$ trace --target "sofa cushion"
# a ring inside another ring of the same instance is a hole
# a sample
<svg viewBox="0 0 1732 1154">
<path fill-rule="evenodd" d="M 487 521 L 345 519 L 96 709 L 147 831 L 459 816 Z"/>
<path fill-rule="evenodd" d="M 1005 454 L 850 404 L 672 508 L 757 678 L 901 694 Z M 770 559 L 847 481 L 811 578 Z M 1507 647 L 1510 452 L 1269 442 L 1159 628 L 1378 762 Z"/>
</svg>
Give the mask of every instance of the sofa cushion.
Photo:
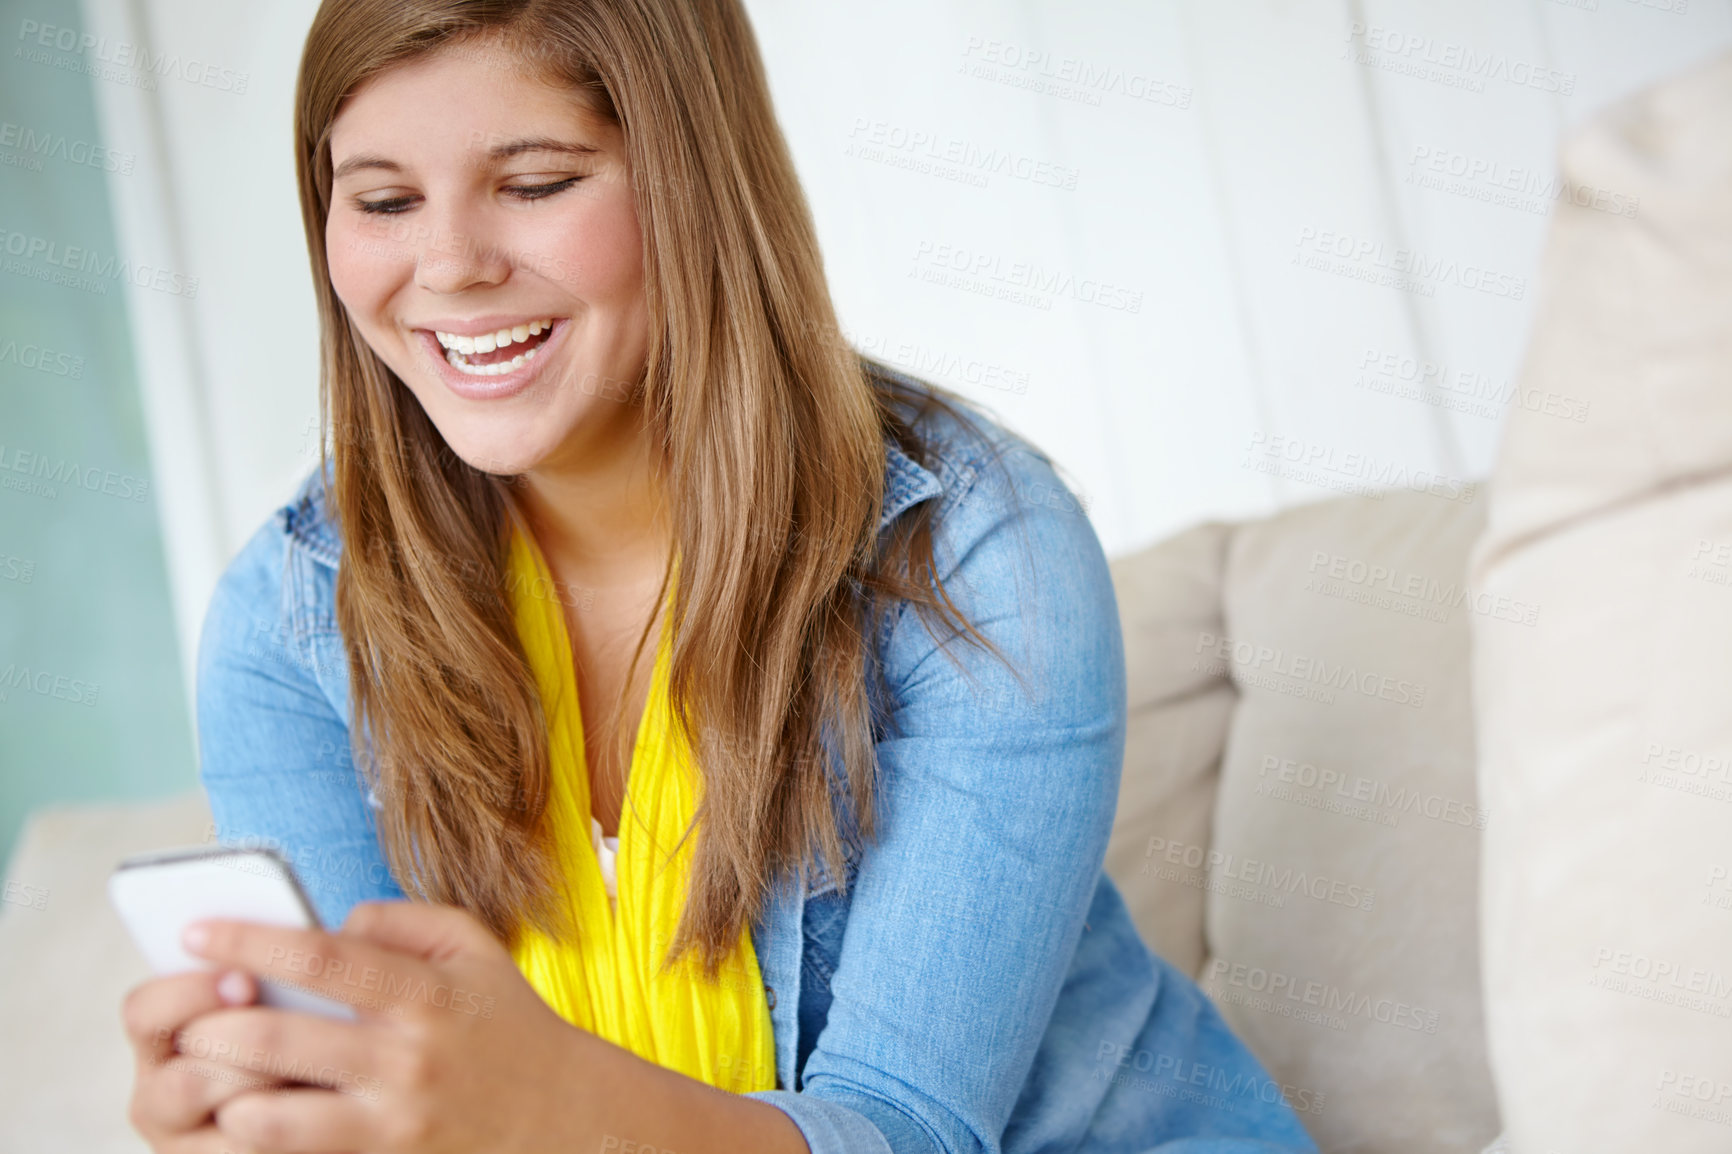
<svg viewBox="0 0 1732 1154">
<path fill-rule="evenodd" d="M 1732 56 L 1611 110 L 1566 146 L 1562 166 L 1571 190 L 1614 189 L 1639 205 L 1634 218 L 1609 216 L 1573 190 L 1555 216 L 1542 269 L 1540 300 L 1522 383 L 1528 393 L 1567 392 L 1588 404 L 1586 421 L 1559 422 L 1542 411 L 1513 411 L 1495 474 L 1489 527 L 1474 553 L 1474 573 L 1486 589 L 1543 606 L 1540 628 L 1512 633 L 1475 621 L 1474 678 L 1483 792 L 1494 816 L 1486 839 L 1483 914 L 1489 1048 L 1512 1150 L 1719 1152 L 1732 1148 L 1732 618 Z"/>
<path fill-rule="evenodd" d="M 1312 505 L 1240 529 L 1231 544 L 1225 590 L 1227 636 L 1201 650 L 1227 669 L 1242 693 L 1226 749 L 1214 824 L 1215 890 L 1210 896 L 1205 987 L 1282 1081 L 1327 1095 L 1323 1112 L 1307 1120 L 1324 1149 L 1412 1153 L 1477 1150 L 1499 1131 L 1485 1051 L 1477 959 L 1478 853 L 1482 827 L 1496 821 L 1477 801 L 1467 681 L 1468 621 L 1483 618 L 1506 630 L 1532 631 L 1533 607 L 1490 599 L 1466 586 L 1467 550 L 1482 524 L 1483 507 L 1464 489 L 1460 501 L 1400 491 Z"/>
<path fill-rule="evenodd" d="M 1119 561 L 1115 570 L 1127 652 L 1130 736 L 1109 868 L 1153 946 L 1178 965 L 1200 959 L 1199 976 L 1233 1027 L 1283 1084 L 1323 1149 L 1409 1154 L 1479 1149 L 1498 1132 L 1480 1017 L 1476 922 L 1478 843 L 1488 817 L 1476 799 L 1466 681 L 1469 615 L 1502 615 L 1506 629 L 1532 630 L 1531 609 L 1479 597 L 1465 587 L 1466 553 L 1482 522 L 1478 503 L 1398 492 L 1318 503 L 1235 528 L 1205 527 Z"/>
<path fill-rule="evenodd" d="M 1205 890 L 1201 885 L 1154 885 L 1154 873 L 1165 868 L 1150 847 L 1208 845 L 1226 730 L 1238 697 L 1227 677 L 1205 668 L 1194 652 L 1197 636 L 1222 632 L 1221 590 L 1230 528 L 1221 524 L 1196 527 L 1112 564 L 1124 640 L 1127 684 L 1126 754 L 1115 821 L 1105 863 L 1145 941 L 1168 962 L 1196 977 L 1207 953 L 1204 940 Z"/>
</svg>

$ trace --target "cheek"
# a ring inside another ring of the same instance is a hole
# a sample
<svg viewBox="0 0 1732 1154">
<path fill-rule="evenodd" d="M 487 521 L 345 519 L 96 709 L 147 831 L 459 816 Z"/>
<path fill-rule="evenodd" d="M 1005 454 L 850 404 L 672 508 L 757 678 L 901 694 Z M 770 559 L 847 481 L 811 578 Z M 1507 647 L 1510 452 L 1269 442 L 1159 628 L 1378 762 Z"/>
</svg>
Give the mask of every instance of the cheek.
<svg viewBox="0 0 1732 1154">
<path fill-rule="evenodd" d="M 369 326 L 374 306 L 390 292 L 392 259 L 390 245 L 364 235 L 364 231 L 342 220 L 334 218 L 327 223 L 326 240 L 326 257 L 333 289 L 359 323 Z"/>
<path fill-rule="evenodd" d="M 543 250 L 560 253 L 559 278 L 568 291 L 594 305 L 626 307 L 641 303 L 643 295 L 642 245 L 636 213 L 628 190 L 623 194 L 610 190 L 606 196 L 581 205 L 573 220 L 537 239 Z"/>
</svg>

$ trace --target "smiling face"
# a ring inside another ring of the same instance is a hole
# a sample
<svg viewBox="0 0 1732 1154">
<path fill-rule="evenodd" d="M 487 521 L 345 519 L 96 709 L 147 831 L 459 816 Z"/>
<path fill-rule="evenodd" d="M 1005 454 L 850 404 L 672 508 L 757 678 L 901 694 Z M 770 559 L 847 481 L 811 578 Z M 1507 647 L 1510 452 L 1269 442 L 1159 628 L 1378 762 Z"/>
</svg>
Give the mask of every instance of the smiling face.
<svg viewBox="0 0 1732 1154">
<path fill-rule="evenodd" d="M 478 469 L 502 475 L 580 467 L 641 433 L 641 410 L 624 402 L 644 370 L 648 329 L 640 234 L 622 131 L 574 95 L 522 70 L 503 47 L 484 41 L 430 54 L 373 77 L 351 96 L 332 126 L 333 183 L 325 246 L 334 290 L 370 347 L 412 391 L 456 455 Z"/>
</svg>

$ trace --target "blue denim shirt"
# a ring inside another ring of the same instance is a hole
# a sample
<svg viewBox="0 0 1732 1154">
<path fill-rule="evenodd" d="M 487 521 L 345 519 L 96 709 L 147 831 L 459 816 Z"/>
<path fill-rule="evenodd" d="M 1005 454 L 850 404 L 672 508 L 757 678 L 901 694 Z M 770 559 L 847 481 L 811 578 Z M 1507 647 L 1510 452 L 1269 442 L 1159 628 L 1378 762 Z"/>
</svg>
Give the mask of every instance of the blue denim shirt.
<svg viewBox="0 0 1732 1154">
<path fill-rule="evenodd" d="M 1122 765 L 1125 719 L 1123 648 L 1108 565 L 1084 511 L 1041 456 L 995 425 L 980 431 L 1004 451 L 998 472 L 982 437 L 939 415 L 921 426 L 934 453 L 927 469 L 887 442 L 882 531 L 920 502 L 938 502 L 935 559 L 954 603 L 1024 673 L 1026 688 L 992 655 L 954 643 L 946 656 L 909 605 L 888 616 L 875 639 L 893 721 L 875 745 L 881 771 L 879 837 L 850 855 L 847 893 L 822 869 L 802 886 L 784 876 L 752 937 L 771 1005 L 779 1088 L 750 1095 L 786 1111 L 816 1154 L 1143 1154 L 1239 1154 L 1316 1151 L 1286 1099 L 1190 979 L 1148 951 L 1102 866 Z M 201 635 L 197 698 L 202 777 L 221 839 L 274 843 L 293 863 L 325 924 L 339 925 L 355 902 L 404 897 L 380 852 L 371 807 L 350 759 L 348 669 L 333 606 L 341 544 L 316 471 L 234 559 L 217 587 Z"/>
</svg>

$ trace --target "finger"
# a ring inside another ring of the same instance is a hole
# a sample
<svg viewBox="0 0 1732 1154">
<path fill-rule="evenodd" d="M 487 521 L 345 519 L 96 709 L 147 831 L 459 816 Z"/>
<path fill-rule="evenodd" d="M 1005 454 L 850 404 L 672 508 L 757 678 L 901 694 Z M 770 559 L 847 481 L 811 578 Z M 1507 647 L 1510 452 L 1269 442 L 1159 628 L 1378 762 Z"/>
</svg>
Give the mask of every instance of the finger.
<svg viewBox="0 0 1732 1154">
<path fill-rule="evenodd" d="M 222 919 L 199 922 L 189 928 L 188 949 L 223 966 L 244 969 L 264 979 L 340 1001 L 372 1013 L 401 1014 L 404 1007 L 437 981 L 435 970 L 417 958 L 370 943 L 357 936 Z M 194 932 L 203 930 L 202 940 Z"/>
<path fill-rule="evenodd" d="M 140 1072 L 131 1108 L 131 1119 L 135 1127 L 147 1135 L 181 1135 L 209 1122 L 213 1110 L 240 1093 L 278 1086 L 280 1082 L 231 1068 L 176 1054 L 160 1066 Z"/>
<path fill-rule="evenodd" d="M 154 1141 L 153 1148 L 159 1154 L 258 1154 L 253 1151 L 237 1150 L 235 1142 L 223 1134 L 214 1124 L 210 1123 Z"/>
<path fill-rule="evenodd" d="M 465 955 L 502 953 L 504 947 L 486 926 L 468 912 L 458 907 L 424 902 L 398 901 L 371 901 L 355 904 L 342 926 L 341 933 L 355 936 L 383 947 L 437 962 Z"/>
<path fill-rule="evenodd" d="M 343 1089 L 291 1089 L 278 1092 L 255 1092 L 236 1096 L 216 1111 L 216 1125 L 226 1139 L 244 1149 L 295 1151 L 299 1154 L 330 1154 L 381 1147 L 379 1113 L 371 1104 L 377 1099 Z"/>
<path fill-rule="evenodd" d="M 198 971 L 154 978 L 141 983 L 129 991 L 122 1003 L 122 1022 L 129 1041 L 141 1061 L 161 1062 L 174 1052 L 174 1034 L 186 1023 L 201 1014 L 228 1006 L 249 1004 L 257 997 L 257 987 L 249 975 L 239 971 Z"/>
<path fill-rule="evenodd" d="M 376 1074 L 378 1040 L 371 1027 L 307 1014 L 264 1007 L 250 1007 L 212 1012 L 196 1019 L 182 1030 L 180 1047 L 182 1054 L 204 1062 L 274 1080 L 314 1085 L 345 1084 Z"/>
</svg>

